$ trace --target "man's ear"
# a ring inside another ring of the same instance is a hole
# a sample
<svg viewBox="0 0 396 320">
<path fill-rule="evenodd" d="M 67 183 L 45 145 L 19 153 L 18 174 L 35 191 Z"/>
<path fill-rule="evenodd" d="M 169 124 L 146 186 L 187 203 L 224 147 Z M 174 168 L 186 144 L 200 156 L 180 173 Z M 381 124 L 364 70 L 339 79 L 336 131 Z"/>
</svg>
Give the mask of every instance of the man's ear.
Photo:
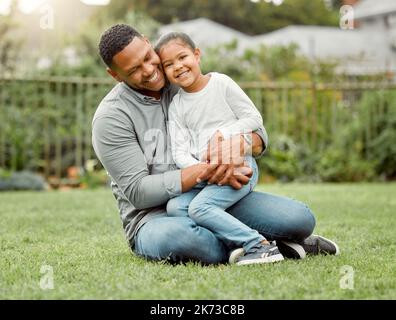
<svg viewBox="0 0 396 320">
<path fill-rule="evenodd" d="M 119 76 L 117 72 L 116 72 L 110 68 L 108 68 L 106 69 L 109 75 L 113 77 L 113 78 L 119 82 L 123 82 L 122 81 Z"/>
</svg>

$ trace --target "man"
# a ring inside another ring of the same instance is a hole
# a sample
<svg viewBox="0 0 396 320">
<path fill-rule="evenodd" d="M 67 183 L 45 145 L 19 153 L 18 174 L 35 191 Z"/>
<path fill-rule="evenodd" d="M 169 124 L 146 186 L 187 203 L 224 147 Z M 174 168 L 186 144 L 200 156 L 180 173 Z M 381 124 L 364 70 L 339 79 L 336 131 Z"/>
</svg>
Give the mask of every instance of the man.
<svg viewBox="0 0 396 320">
<path fill-rule="evenodd" d="M 239 154 L 235 155 L 235 150 L 252 151 L 254 156 L 261 156 L 267 145 L 267 136 L 263 126 L 249 138 L 241 135 L 214 145 L 208 152 L 209 163 L 202 163 L 178 170 L 174 164 L 170 152 L 167 123 L 168 117 L 168 105 L 178 89 L 167 84 L 161 67 L 160 60 L 148 40 L 128 25 L 114 25 L 102 35 L 99 46 L 100 55 L 107 66 L 108 73 L 119 82 L 106 96 L 99 105 L 92 122 L 92 141 L 96 154 L 111 178 L 113 193 L 117 201 L 126 236 L 131 248 L 135 253 L 148 259 L 176 262 L 183 261 L 199 261 L 205 264 L 222 263 L 229 259 L 231 251 L 237 247 L 228 247 L 214 236 L 211 231 L 197 225 L 188 217 L 168 217 L 166 213 L 166 204 L 169 199 L 189 190 L 201 180 L 209 179 L 209 183 L 220 183 L 230 185 L 237 189 L 248 182 L 252 171 L 237 159 L 244 158 Z M 335 243 L 322 237 L 311 235 L 315 225 L 315 219 L 309 208 L 303 203 L 287 198 L 264 193 L 253 192 L 226 211 L 260 233 L 268 240 L 277 240 L 277 245 L 285 257 L 304 258 L 306 253 L 319 254 L 317 253 L 338 254 L 339 250 Z M 233 160 L 223 163 L 227 156 Z"/>
</svg>

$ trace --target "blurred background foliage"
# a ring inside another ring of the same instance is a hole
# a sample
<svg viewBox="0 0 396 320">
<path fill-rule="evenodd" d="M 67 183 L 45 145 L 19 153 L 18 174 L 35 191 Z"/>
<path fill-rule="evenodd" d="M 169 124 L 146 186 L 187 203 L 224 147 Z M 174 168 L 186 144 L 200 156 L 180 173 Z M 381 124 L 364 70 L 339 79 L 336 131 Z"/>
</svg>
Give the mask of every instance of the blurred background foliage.
<svg viewBox="0 0 396 320">
<path fill-rule="evenodd" d="M 391 180 L 396 178 L 396 93 L 391 90 L 362 90 L 346 95 L 344 90 L 284 90 L 256 89 L 246 84 L 245 89 L 262 113 L 270 138 L 270 143 L 266 156 L 260 159 L 261 181 L 358 181 Z M 251 35 L 264 33 L 292 24 L 337 26 L 340 1 L 285 0 L 280 7 L 265 1 L 255 2 L 244 0 L 191 1 L 171 0 L 113 0 L 109 6 L 99 7 L 80 25 L 68 30 L 49 31 L 38 51 L 32 51 L 29 47 L 29 34 L 20 19 L 14 1 L 9 15 L 0 17 L 0 77 L 32 78 L 50 76 L 107 78 L 104 65 L 98 54 L 97 45 L 100 36 L 105 29 L 116 23 L 128 23 L 155 42 L 159 26 L 176 21 L 205 17 Z M 8 107 L 1 111 L 6 120 L 0 133 L 0 151 L 4 155 L 0 163 L 2 174 L 0 179 L 10 179 L 12 172 L 24 170 L 38 171 L 47 178 L 55 176 L 59 179 L 67 177 L 69 168 L 77 165 L 81 170 L 74 178 L 84 185 L 91 187 L 108 182 L 99 163 L 87 170 L 86 163 L 95 157 L 91 149 L 85 153 L 84 148 L 90 148 L 90 121 L 96 106 L 113 84 L 110 79 L 104 85 L 73 82 L 51 83 L 28 82 L 2 83 L 0 98 Z M 297 86 L 301 83 L 340 83 L 351 79 L 335 72 L 336 64 L 325 61 L 311 61 L 299 54 L 297 46 L 279 47 L 261 47 L 238 54 L 236 41 L 223 45 L 203 51 L 202 68 L 204 72 L 215 71 L 225 73 L 240 83 L 291 83 Z M 362 77 L 354 80 L 379 80 L 379 77 Z M 48 56 L 52 57 L 50 63 L 42 60 Z M 79 155 L 75 155 L 78 144 L 81 148 Z M 51 137 L 56 137 L 56 142 L 49 142 Z M 68 5 L 79 1 L 71 0 Z M 332 121 L 323 121 L 332 117 Z"/>
<path fill-rule="evenodd" d="M 286 0 L 279 6 L 264 1 L 254 2 L 247 0 L 188 1 L 174 0 L 112 0 L 110 5 L 97 8 L 84 22 L 70 30 L 64 28 L 57 31 L 48 31 L 44 39 L 40 39 L 43 43 L 41 51 L 34 54 L 28 46 L 21 50 L 23 37 L 27 41 L 26 33 L 28 25 L 19 26 L 19 34 L 17 21 L 21 21 L 21 15 L 17 13 L 16 8 L 18 1 L 12 0 L 14 10 L 7 16 L 0 16 L 0 49 L 1 57 L 8 60 L 9 70 L 25 74 L 39 74 L 86 76 L 98 76 L 103 75 L 103 65 L 98 55 L 97 48 L 98 39 L 104 30 L 115 23 L 125 23 L 130 24 L 153 41 L 157 38 L 157 32 L 159 25 L 201 17 L 205 17 L 250 35 L 266 33 L 291 24 L 304 25 L 323 25 L 336 26 L 338 22 L 338 10 L 326 4 L 330 1 Z M 265 61 L 267 66 L 282 66 L 277 70 L 268 70 L 270 77 L 279 76 L 285 77 L 283 71 L 289 60 L 287 54 L 294 54 L 295 50 L 284 50 L 279 47 L 278 52 L 274 52 L 268 56 L 277 61 L 268 61 L 264 50 L 247 53 L 243 59 L 242 65 L 249 64 L 254 66 Z M 39 60 L 50 52 L 52 62 L 50 68 L 37 67 Z M 72 48 L 77 49 L 78 63 L 70 63 L 66 50 Z M 18 71 L 13 69 L 12 64 L 18 61 L 16 53 L 24 54 Z M 57 12 L 65 9 L 61 0 L 51 0 Z M 207 54 L 209 60 L 219 52 L 215 50 Z M 73 7 L 80 0 L 69 0 L 69 7 Z M 299 63 L 294 58 L 290 63 Z M 2 59 L 2 66 L 8 65 Z M 3 69 L 0 74 L 5 74 Z M 20 38 L 14 36 L 20 34 Z"/>
<path fill-rule="evenodd" d="M 138 0 L 136 8 L 143 10 L 160 23 L 167 24 L 179 20 L 183 21 L 197 18 L 198 17 L 205 17 L 222 24 L 251 35 L 266 33 L 286 26 L 291 24 L 298 25 L 338 25 L 338 12 L 330 7 L 323 1 L 297 0 L 286 0 L 280 6 L 264 1 L 222 0 L 210 1 L 212 0 L 191 1 L 169 0 Z M 122 0 L 127 3 L 132 1 Z"/>
</svg>

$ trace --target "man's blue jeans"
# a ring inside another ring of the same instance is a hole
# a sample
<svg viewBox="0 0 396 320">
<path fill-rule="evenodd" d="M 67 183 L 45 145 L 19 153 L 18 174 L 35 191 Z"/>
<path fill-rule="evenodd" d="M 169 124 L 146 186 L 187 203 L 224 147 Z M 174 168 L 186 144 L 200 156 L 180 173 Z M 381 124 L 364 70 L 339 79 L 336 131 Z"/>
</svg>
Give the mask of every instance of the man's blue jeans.
<svg viewBox="0 0 396 320">
<path fill-rule="evenodd" d="M 164 210 L 164 214 L 150 220 L 141 227 L 135 237 L 135 253 L 148 259 L 157 260 L 167 260 L 171 262 L 190 261 L 200 261 L 205 264 L 220 263 L 226 262 L 233 247 L 229 246 L 218 238 L 212 231 L 199 225 L 186 215 L 178 217 L 170 217 Z M 226 210 L 232 216 L 263 235 L 268 240 L 284 240 L 300 242 L 311 235 L 315 226 L 315 219 L 310 209 L 303 203 L 286 197 L 260 192 L 252 192 L 243 198 L 234 205 Z"/>
<path fill-rule="evenodd" d="M 246 160 L 250 162 L 249 166 L 253 169 L 253 173 L 248 184 L 245 185 L 239 190 L 234 189 L 230 186 L 219 186 L 215 184 L 209 185 L 205 182 L 198 184 L 191 190 L 179 196 L 169 200 L 167 204 L 167 215 L 173 217 L 189 217 L 200 226 L 209 230 L 228 247 L 242 247 L 247 251 L 264 240 L 264 237 L 255 230 L 249 227 L 228 213 L 224 211 L 236 203 L 251 192 L 257 183 L 258 177 L 258 169 L 255 160 L 250 157 Z"/>
</svg>

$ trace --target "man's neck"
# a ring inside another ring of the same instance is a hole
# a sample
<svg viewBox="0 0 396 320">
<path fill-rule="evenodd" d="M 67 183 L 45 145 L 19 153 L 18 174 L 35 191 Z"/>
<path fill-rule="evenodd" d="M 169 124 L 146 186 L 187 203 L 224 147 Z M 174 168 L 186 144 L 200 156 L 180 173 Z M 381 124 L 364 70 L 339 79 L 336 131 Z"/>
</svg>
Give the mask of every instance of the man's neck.
<svg viewBox="0 0 396 320">
<path fill-rule="evenodd" d="M 135 90 L 144 95 L 155 98 L 156 100 L 160 100 L 162 90 L 160 91 L 141 90 L 136 90 L 135 88 Z"/>
<path fill-rule="evenodd" d="M 144 90 L 141 90 L 134 88 L 125 82 L 123 83 L 133 90 L 138 92 L 143 95 L 155 98 L 156 100 L 160 100 L 162 91 L 162 89 L 159 91 Z"/>
</svg>

